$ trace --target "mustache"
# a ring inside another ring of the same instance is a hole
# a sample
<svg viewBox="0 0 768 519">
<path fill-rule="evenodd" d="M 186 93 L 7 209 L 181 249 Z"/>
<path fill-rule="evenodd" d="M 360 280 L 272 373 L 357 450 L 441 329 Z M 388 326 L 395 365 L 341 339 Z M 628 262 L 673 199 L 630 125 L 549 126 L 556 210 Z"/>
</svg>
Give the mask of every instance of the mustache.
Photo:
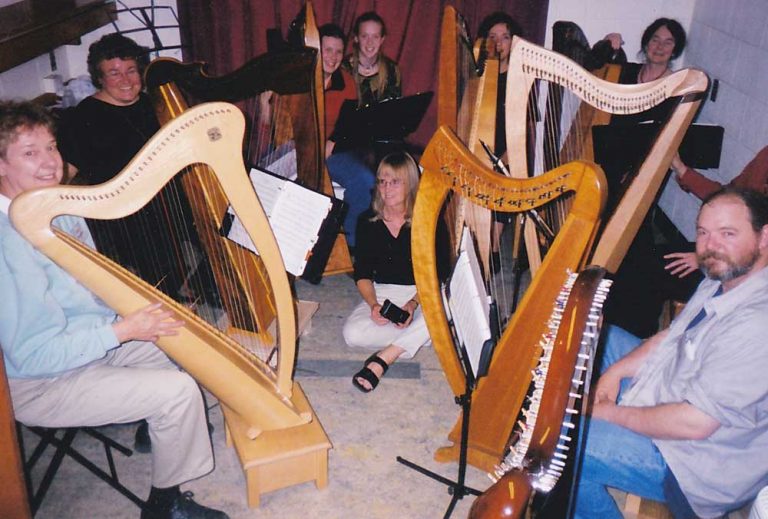
<svg viewBox="0 0 768 519">
<path fill-rule="evenodd" d="M 730 260 L 726 256 L 718 252 L 714 251 L 706 251 L 698 256 L 698 260 L 700 263 L 705 261 L 709 259 L 714 259 L 727 262 Z"/>
</svg>

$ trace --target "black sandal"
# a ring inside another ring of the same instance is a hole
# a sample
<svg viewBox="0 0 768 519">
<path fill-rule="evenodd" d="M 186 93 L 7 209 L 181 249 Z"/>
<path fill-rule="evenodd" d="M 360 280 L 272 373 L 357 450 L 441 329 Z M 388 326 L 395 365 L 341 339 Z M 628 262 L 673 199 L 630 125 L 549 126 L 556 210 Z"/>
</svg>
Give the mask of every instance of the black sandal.
<svg viewBox="0 0 768 519">
<path fill-rule="evenodd" d="M 353 376 L 352 384 L 362 392 L 367 393 L 376 388 L 379 383 L 381 378 L 385 375 L 389 367 L 389 365 L 380 357 L 379 357 L 377 352 L 370 356 L 364 363 L 364 367 Z M 380 378 L 367 366 L 374 362 L 376 363 L 383 369 L 381 376 Z M 369 383 L 371 387 L 367 388 L 358 381 L 358 378 L 362 378 Z"/>
</svg>

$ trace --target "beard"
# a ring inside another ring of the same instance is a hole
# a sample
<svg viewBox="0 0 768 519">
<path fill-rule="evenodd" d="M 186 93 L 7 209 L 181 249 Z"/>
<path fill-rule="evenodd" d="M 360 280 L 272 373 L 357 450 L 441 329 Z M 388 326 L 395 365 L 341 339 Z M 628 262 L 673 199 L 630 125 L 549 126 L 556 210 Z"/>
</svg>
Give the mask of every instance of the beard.
<svg viewBox="0 0 768 519">
<path fill-rule="evenodd" d="M 704 274 L 711 279 L 722 282 L 726 282 L 740 277 L 748 273 L 756 263 L 760 255 L 759 249 L 755 248 L 754 250 L 738 258 L 734 259 L 722 254 L 712 251 L 707 251 L 697 256 L 698 263 Z M 718 271 L 706 263 L 710 258 L 725 263 L 726 268 Z"/>
</svg>

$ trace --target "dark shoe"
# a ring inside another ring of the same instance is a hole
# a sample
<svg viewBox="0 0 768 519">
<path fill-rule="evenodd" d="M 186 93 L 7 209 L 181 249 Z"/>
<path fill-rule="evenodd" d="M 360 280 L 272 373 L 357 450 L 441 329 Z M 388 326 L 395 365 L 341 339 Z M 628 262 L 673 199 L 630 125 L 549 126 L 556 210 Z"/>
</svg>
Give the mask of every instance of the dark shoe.
<svg viewBox="0 0 768 519">
<path fill-rule="evenodd" d="M 171 508 L 170 519 L 229 519 L 228 515 L 221 511 L 209 508 L 197 503 L 192 499 L 194 495 L 191 491 L 186 491 L 179 495 L 174 502 Z"/>
<path fill-rule="evenodd" d="M 193 501 L 193 492 L 186 491 L 180 494 L 174 500 L 170 510 L 159 513 L 144 509 L 141 515 L 141 519 L 229 519 L 228 515 L 221 511 L 206 507 Z"/>
<path fill-rule="evenodd" d="M 376 388 L 380 381 L 380 378 L 384 376 L 388 370 L 389 366 L 383 359 L 378 356 L 378 353 L 374 353 L 364 362 L 364 367 L 353 376 L 352 384 L 362 392 L 367 393 Z M 379 377 L 370 369 L 367 367 L 372 363 L 376 363 L 383 369 L 381 377 Z M 370 384 L 370 389 L 361 384 L 358 378 L 362 378 Z"/>
<path fill-rule="evenodd" d="M 134 451 L 141 453 L 147 453 L 151 452 L 151 441 L 148 430 L 148 423 L 145 421 L 141 421 L 135 433 L 134 446 Z"/>
</svg>

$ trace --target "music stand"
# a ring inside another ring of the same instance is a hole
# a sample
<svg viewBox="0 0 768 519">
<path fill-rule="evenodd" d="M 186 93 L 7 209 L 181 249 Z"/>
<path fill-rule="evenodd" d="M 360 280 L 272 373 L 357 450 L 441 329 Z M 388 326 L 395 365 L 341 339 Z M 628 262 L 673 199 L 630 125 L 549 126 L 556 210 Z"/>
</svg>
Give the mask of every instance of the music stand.
<svg viewBox="0 0 768 519">
<path fill-rule="evenodd" d="M 455 397 L 455 402 L 461 406 L 462 414 L 458 468 L 458 475 L 455 481 L 442 476 L 410 461 L 400 456 L 395 457 L 398 462 L 418 472 L 447 486 L 452 497 L 443 518 L 448 519 L 451 515 L 456 505 L 464 496 L 471 495 L 479 496 L 483 493 L 465 485 L 467 462 L 468 434 L 470 418 L 472 394 L 476 386 L 474 377 L 466 361 L 466 357 L 462 357 L 462 362 L 465 379 L 465 389 L 462 395 Z"/>
<path fill-rule="evenodd" d="M 429 91 L 403 97 L 390 99 L 358 108 L 356 100 L 347 100 L 343 103 L 333 132 L 330 139 L 336 142 L 335 150 L 345 150 L 367 146 L 373 143 L 396 143 L 403 142 L 405 138 L 417 129 L 433 97 L 433 92 Z"/>
<path fill-rule="evenodd" d="M 624 171 L 638 162 L 647 152 L 660 129 L 660 124 L 651 122 L 629 125 L 597 125 L 592 128 L 595 162 L 606 168 Z M 700 169 L 719 168 L 724 132 L 723 126 L 700 124 L 693 124 L 688 128 L 680 146 L 679 153 L 682 161 L 691 168 Z"/>
<path fill-rule="evenodd" d="M 452 496 L 443 518 L 448 519 L 451 515 L 458 501 L 468 494 L 479 496 L 481 492 L 465 485 L 467 462 L 468 436 L 471 410 L 472 394 L 476 386 L 477 379 L 487 374 L 495 342 L 499 335 L 498 330 L 498 323 L 494 323 L 492 317 L 496 314 L 495 305 L 490 304 L 488 310 L 488 332 L 490 337 L 483 341 L 479 354 L 475 357 L 469 353 L 463 335 L 457 332 L 458 323 L 462 322 L 461 315 L 450 310 L 451 318 L 449 323 L 463 370 L 465 385 L 463 394 L 454 398 L 455 402 L 461 406 L 462 416 L 459 448 L 458 475 L 456 480 L 451 480 L 403 458 L 399 456 L 395 459 L 410 468 L 439 482 L 448 486 L 448 491 Z M 477 268 L 477 259 L 470 243 L 467 253 L 469 258 L 467 262 L 469 271 Z M 446 300 L 451 301 L 451 278 L 446 284 Z M 472 343 L 478 345 L 487 336 L 483 334 Z M 459 269 L 456 267 L 450 278 L 454 277 Z M 456 297 L 467 296 L 459 290 L 461 295 Z M 474 276 L 479 276 L 479 272 L 473 272 Z"/>
</svg>

